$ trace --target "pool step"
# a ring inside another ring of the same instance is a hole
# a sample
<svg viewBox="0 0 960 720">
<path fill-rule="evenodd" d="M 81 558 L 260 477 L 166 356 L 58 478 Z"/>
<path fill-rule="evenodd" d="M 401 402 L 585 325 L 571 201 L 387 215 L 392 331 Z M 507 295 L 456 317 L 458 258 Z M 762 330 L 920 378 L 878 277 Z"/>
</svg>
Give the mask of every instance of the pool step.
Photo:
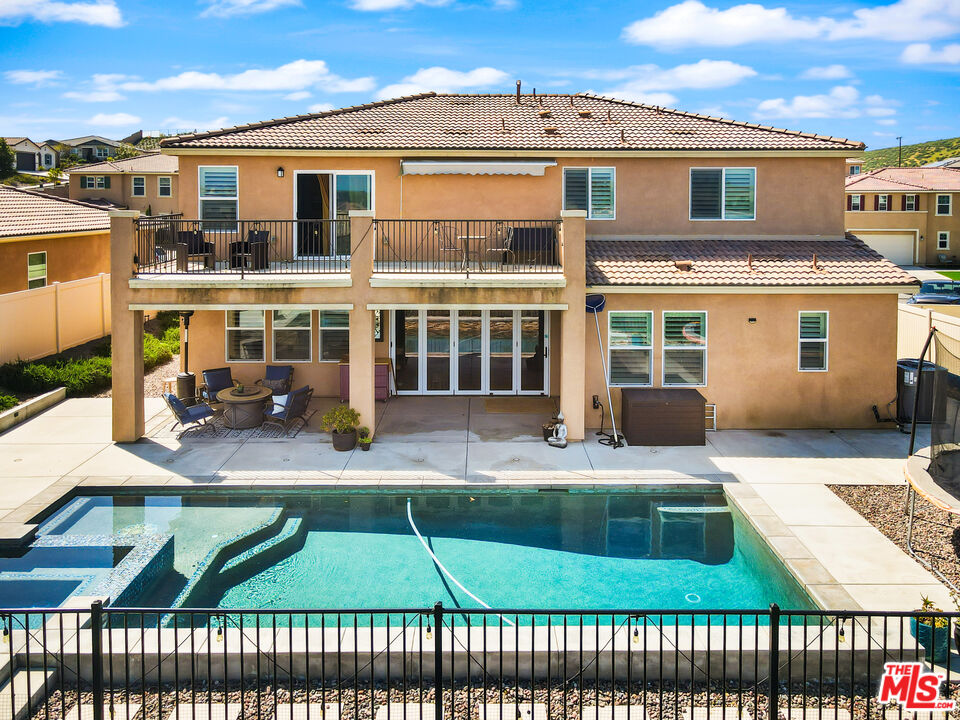
<svg viewBox="0 0 960 720">
<path fill-rule="evenodd" d="M 309 703 L 309 717 L 307 711 L 308 707 L 307 703 L 290 704 L 286 703 L 277 703 L 275 711 L 275 720 L 339 720 L 340 712 L 340 703 Z"/>
<path fill-rule="evenodd" d="M 111 715 L 109 703 L 105 703 L 103 716 L 104 720 L 133 720 L 141 708 L 141 704 L 137 703 L 114 703 L 113 708 L 113 712 Z M 94 713 L 94 707 L 91 703 L 73 706 L 67 713 L 65 720 L 92 720 Z"/>
<path fill-rule="evenodd" d="M 166 720 L 237 720 L 241 710 L 241 703 L 233 703 L 225 704 L 216 702 L 211 704 L 205 703 L 180 703 L 166 716 Z"/>
<path fill-rule="evenodd" d="M 245 575 L 255 574 L 258 570 L 248 571 L 252 567 L 260 565 L 268 553 L 271 557 L 268 561 L 271 565 L 277 556 L 286 556 L 298 543 L 302 544 L 305 537 L 306 525 L 302 516 L 292 516 L 287 518 L 283 525 L 275 535 L 267 538 L 253 547 L 235 556 L 226 562 L 220 572 L 222 579 L 226 580 L 228 576 L 236 574 Z"/>
<path fill-rule="evenodd" d="M 641 705 L 620 705 L 618 706 L 607 706 L 603 707 L 591 706 L 584 706 L 582 709 L 581 720 L 650 720 L 645 707 Z"/>
<path fill-rule="evenodd" d="M 0 687 L 0 720 L 20 720 L 29 717 L 31 708 L 41 701 L 48 688 L 53 685 L 56 675 L 56 671 L 48 668 L 22 668 L 14 671 L 12 675 Z"/>
<path fill-rule="evenodd" d="M 657 506 L 657 511 L 662 515 L 697 515 L 720 514 L 729 514 L 731 510 L 726 506 L 664 506 Z"/>
<path fill-rule="evenodd" d="M 682 720 L 753 720 L 753 715 L 745 708 L 742 710 L 735 706 L 711 706 L 707 707 L 694 707 L 691 713 L 691 708 L 688 707 L 682 710 Z"/>
<path fill-rule="evenodd" d="M 507 703 L 503 704 L 490 703 L 480 705 L 479 720 L 547 720 L 547 708 L 545 703 Z"/>
</svg>

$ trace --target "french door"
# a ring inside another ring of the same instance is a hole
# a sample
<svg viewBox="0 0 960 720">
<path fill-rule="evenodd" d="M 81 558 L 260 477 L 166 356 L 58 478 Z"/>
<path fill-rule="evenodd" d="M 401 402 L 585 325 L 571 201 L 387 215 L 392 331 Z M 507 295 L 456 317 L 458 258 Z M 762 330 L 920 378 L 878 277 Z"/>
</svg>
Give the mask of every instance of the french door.
<svg viewBox="0 0 960 720">
<path fill-rule="evenodd" d="M 518 394 L 541 395 L 549 393 L 549 316 L 546 311 L 531 309 L 488 310 L 470 309 L 436 309 L 393 310 L 391 349 L 399 393 L 430 395 L 514 395 Z"/>
</svg>

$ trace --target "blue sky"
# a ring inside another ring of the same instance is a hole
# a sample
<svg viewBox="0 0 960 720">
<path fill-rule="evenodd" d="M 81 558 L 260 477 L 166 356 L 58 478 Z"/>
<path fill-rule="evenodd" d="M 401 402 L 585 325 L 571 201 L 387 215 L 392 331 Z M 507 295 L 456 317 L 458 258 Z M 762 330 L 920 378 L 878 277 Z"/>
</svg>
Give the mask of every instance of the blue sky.
<svg viewBox="0 0 960 720">
<path fill-rule="evenodd" d="M 28 135 L 36 140 L 94 134 L 121 137 L 136 129 L 175 130 L 203 129 L 293 115 L 426 90 L 458 92 L 512 92 L 516 78 L 541 92 L 593 92 L 742 120 L 857 139 L 874 148 L 937 138 L 960 136 L 960 0 L 898 0 L 894 2 L 725 2 L 718 0 L 627 2 L 590 0 L 237 0 L 0 0 L 0 136 Z"/>
</svg>

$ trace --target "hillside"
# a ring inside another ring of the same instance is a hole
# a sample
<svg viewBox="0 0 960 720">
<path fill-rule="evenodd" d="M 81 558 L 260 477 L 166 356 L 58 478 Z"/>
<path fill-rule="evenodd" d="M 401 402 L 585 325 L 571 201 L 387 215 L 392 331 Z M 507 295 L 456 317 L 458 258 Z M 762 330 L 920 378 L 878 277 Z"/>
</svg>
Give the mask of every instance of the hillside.
<svg viewBox="0 0 960 720">
<path fill-rule="evenodd" d="M 911 145 L 904 145 L 902 149 L 902 166 L 907 167 L 914 167 L 950 157 L 960 156 L 960 137 L 956 138 L 935 140 Z M 865 152 L 863 159 L 863 170 L 867 171 L 889 166 L 896 166 L 898 158 L 898 147 L 882 148 Z"/>
</svg>

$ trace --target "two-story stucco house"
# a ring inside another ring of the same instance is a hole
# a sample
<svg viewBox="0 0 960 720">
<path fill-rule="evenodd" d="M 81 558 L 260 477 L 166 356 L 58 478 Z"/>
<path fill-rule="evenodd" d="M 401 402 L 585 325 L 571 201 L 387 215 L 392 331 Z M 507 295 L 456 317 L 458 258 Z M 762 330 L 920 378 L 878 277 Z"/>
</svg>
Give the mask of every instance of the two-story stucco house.
<svg viewBox="0 0 960 720">
<path fill-rule="evenodd" d="M 836 200 L 846 178 L 846 159 L 863 151 L 860 142 L 736 122 L 588 95 L 514 95 L 426 94 L 163 140 L 162 149 L 179 159 L 180 209 L 185 217 L 161 227 L 120 212 L 113 218 L 114 437 L 132 441 L 143 434 L 140 334 L 143 309 L 191 309 L 190 370 L 228 365 L 246 383 L 263 376 L 265 364 L 294 364 L 297 384 L 309 383 L 319 397 L 339 395 L 341 359 L 349 355 L 349 398 L 367 425 L 374 426 L 376 360 L 389 361 L 399 394 L 534 394 L 556 396 L 573 440 L 601 422 L 592 400 L 610 384 L 617 414 L 622 388 L 695 388 L 715 406 L 720 428 L 862 427 L 875 424 L 871 408 L 895 395 L 897 293 L 913 286 L 912 278 L 845 231 L 843 209 Z M 584 301 L 593 292 L 607 296 L 598 334 Z"/>
<path fill-rule="evenodd" d="M 129 158 L 79 166 L 69 170 L 69 197 L 76 200 L 101 202 L 119 208 L 133 209 L 154 215 L 168 214 L 178 212 L 178 160 L 175 156 L 152 152 Z"/>
<path fill-rule="evenodd" d="M 880 253 L 899 264 L 956 265 L 960 240 L 960 212 L 956 211 L 960 197 L 960 167 L 942 167 L 884 168 L 847 178 L 845 189 L 846 230 L 855 234 Z"/>
</svg>

